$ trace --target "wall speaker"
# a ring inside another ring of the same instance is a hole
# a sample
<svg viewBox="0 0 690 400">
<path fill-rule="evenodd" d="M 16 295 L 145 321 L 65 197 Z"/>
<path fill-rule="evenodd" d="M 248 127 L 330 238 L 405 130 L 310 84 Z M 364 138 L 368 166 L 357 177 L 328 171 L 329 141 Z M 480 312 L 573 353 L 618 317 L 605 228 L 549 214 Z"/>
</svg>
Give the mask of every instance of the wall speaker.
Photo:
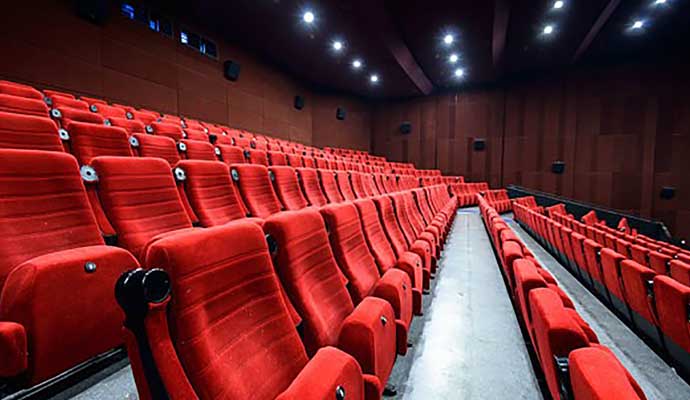
<svg viewBox="0 0 690 400">
<path fill-rule="evenodd" d="M 675 187 L 662 187 L 660 194 L 660 197 L 665 200 L 669 200 L 675 197 Z"/>
<path fill-rule="evenodd" d="M 99 25 L 103 25 L 108 18 L 110 9 L 110 0 L 75 0 L 75 8 L 77 16 L 78 16 L 92 23 Z"/>
<path fill-rule="evenodd" d="M 298 95 L 296 95 L 294 99 L 294 105 L 295 109 L 300 110 L 301 110 L 304 108 L 305 102 L 304 98 L 302 96 Z"/>
<path fill-rule="evenodd" d="M 565 169 L 565 163 L 562 161 L 554 161 L 552 164 L 551 169 L 552 173 L 557 174 L 563 174 Z"/>
<path fill-rule="evenodd" d="M 476 151 L 484 151 L 486 148 L 486 140 L 483 138 L 474 138 L 473 143 L 473 149 Z"/>
<path fill-rule="evenodd" d="M 338 107 L 336 111 L 336 118 L 339 120 L 344 120 L 346 116 L 346 110 L 342 107 Z"/>
<path fill-rule="evenodd" d="M 402 122 L 400 126 L 400 133 L 404 135 L 410 134 L 412 129 L 412 125 L 411 122 L 407 121 L 403 122 Z"/>
<path fill-rule="evenodd" d="M 231 81 L 237 81 L 239 77 L 240 73 L 241 65 L 233 60 L 228 60 L 224 62 L 224 74 L 225 78 Z"/>
</svg>

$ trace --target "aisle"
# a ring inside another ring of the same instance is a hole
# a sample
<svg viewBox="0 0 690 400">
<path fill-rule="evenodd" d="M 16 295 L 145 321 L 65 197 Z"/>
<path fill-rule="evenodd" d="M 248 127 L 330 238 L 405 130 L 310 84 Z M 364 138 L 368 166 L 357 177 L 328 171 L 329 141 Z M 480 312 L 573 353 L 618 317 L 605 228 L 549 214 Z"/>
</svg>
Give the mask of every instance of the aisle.
<svg viewBox="0 0 690 400">
<path fill-rule="evenodd" d="M 412 336 L 415 346 L 410 354 L 398 359 L 391 382 L 398 386 L 398 398 L 426 400 L 431 399 L 541 399 L 542 395 L 515 315 L 487 234 L 477 209 L 460 210 L 448 240 L 441 262 L 442 267 L 433 283 L 431 298 L 425 299 L 425 316 L 414 322 Z"/>
<path fill-rule="evenodd" d="M 603 304 L 567 270 L 509 216 L 504 216 L 505 220 L 525 244 L 533 253 L 542 266 L 553 274 L 562 289 L 567 293 L 574 303 L 579 313 L 591 326 L 597 334 L 601 343 L 610 348 L 640 384 L 649 400 L 658 399 L 690 399 L 690 386 L 677 376 L 671 367 L 665 362 L 652 350 L 611 311 Z"/>
</svg>

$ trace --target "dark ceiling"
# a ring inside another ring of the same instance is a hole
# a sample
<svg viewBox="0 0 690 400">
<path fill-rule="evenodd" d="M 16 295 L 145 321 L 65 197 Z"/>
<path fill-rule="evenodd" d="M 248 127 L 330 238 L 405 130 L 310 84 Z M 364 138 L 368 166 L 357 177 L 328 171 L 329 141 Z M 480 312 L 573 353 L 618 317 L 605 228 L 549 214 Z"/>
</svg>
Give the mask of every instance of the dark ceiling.
<svg viewBox="0 0 690 400">
<path fill-rule="evenodd" d="M 397 98 L 423 95 L 456 88 L 489 84 L 540 71 L 561 69 L 583 64 L 641 61 L 647 62 L 675 56 L 685 57 L 690 49 L 690 8 L 687 0 L 666 0 L 664 4 L 656 4 L 659 0 L 564 0 L 562 9 L 554 9 L 555 0 L 320 0 L 236 0 L 232 1 L 177 1 L 175 12 L 205 26 L 318 89 L 341 92 L 372 98 Z M 330 47 L 334 39 L 344 40 L 345 50 L 338 54 Z M 305 24 L 301 16 L 308 9 L 316 16 L 314 24 Z M 355 57 L 364 60 L 364 67 L 357 72 L 350 64 Z M 451 46 L 444 45 L 443 38 L 446 33 L 453 33 L 455 40 Z M 368 78 L 374 72 L 381 78 L 377 85 L 372 85 Z M 630 29 L 635 20 L 644 20 L 644 26 L 637 30 Z M 461 58 L 454 66 L 447 60 L 453 52 Z M 462 68 L 465 74 L 460 80 L 453 75 L 456 68 Z M 551 35 L 542 34 L 546 25 L 555 27 Z"/>
</svg>

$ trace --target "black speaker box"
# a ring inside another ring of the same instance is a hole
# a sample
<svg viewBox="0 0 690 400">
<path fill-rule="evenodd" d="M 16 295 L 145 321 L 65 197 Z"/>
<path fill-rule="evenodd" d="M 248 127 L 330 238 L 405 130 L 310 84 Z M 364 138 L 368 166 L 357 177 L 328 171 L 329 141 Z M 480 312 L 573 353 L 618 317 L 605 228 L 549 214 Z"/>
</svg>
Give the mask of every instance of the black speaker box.
<svg viewBox="0 0 690 400">
<path fill-rule="evenodd" d="M 552 173 L 557 174 L 563 174 L 565 169 L 565 163 L 562 161 L 554 161 L 551 167 Z"/>
<path fill-rule="evenodd" d="M 76 15 L 92 23 L 99 25 L 103 25 L 109 17 L 110 7 L 110 0 L 74 0 Z"/>
<path fill-rule="evenodd" d="M 484 151 L 486 147 L 486 140 L 482 138 L 475 138 L 473 141 L 473 149 L 476 151 Z"/>
<path fill-rule="evenodd" d="M 400 133 L 404 135 L 410 134 L 412 129 L 412 125 L 411 122 L 405 121 L 400 125 Z"/>
<path fill-rule="evenodd" d="M 225 78 L 231 81 L 237 81 L 239 77 L 240 73 L 241 65 L 238 63 L 231 60 L 224 61 L 224 74 Z"/>
<path fill-rule="evenodd" d="M 295 109 L 300 110 L 301 110 L 304 108 L 305 102 L 304 98 L 302 96 L 298 95 L 294 97 L 294 105 Z"/>
<path fill-rule="evenodd" d="M 660 194 L 661 199 L 669 200 L 675 197 L 675 187 L 662 187 Z"/>
<path fill-rule="evenodd" d="M 338 107 L 336 111 L 336 118 L 339 120 L 344 120 L 346 116 L 346 111 L 344 108 L 340 107 Z"/>
</svg>

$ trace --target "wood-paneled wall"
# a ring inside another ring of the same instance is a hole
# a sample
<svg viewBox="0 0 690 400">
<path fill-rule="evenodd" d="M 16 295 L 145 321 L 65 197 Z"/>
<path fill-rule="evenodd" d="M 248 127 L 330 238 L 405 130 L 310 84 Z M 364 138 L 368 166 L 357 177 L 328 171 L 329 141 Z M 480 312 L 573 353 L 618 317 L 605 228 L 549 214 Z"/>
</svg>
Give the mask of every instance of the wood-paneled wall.
<svg viewBox="0 0 690 400">
<path fill-rule="evenodd" d="M 486 180 L 494 187 L 516 184 L 664 221 L 674 234 L 684 237 L 690 236 L 690 138 L 690 80 L 687 76 L 687 65 L 669 66 L 637 66 L 584 69 L 490 90 L 462 92 L 418 100 L 381 104 L 374 108 L 372 143 L 373 152 L 396 160 L 413 162 L 424 167 L 441 169 L 446 173 L 463 175 L 472 180 Z M 663 186 L 676 187 L 676 198 L 663 201 L 658 194 Z M 557 175 L 550 172 L 553 161 L 565 161 L 565 174 Z M 486 151 L 478 152 L 472 149 L 473 138 L 486 138 Z M 401 121 L 412 121 L 413 129 L 410 135 L 400 135 L 399 128 Z"/>
<path fill-rule="evenodd" d="M 146 26 L 122 17 L 117 9 L 113 9 L 107 23 L 100 27 L 75 16 L 71 0 L 25 0 L 4 8 L 0 18 L 0 77 L 32 84 L 107 99 L 113 101 L 225 124 L 273 136 L 319 146 L 334 145 L 369 150 L 370 112 L 366 102 L 343 96 L 325 97 L 313 92 L 296 80 L 273 67 L 262 62 L 236 45 L 222 41 L 202 29 L 196 31 L 216 40 L 220 57 L 215 61 L 179 44 L 177 40 L 149 30 Z M 241 78 L 235 83 L 223 78 L 222 62 L 228 58 L 241 63 Z M 349 111 L 346 121 L 335 120 L 336 107 L 343 105 Z M 294 95 L 305 96 L 306 106 L 301 111 L 293 107 Z"/>
</svg>

